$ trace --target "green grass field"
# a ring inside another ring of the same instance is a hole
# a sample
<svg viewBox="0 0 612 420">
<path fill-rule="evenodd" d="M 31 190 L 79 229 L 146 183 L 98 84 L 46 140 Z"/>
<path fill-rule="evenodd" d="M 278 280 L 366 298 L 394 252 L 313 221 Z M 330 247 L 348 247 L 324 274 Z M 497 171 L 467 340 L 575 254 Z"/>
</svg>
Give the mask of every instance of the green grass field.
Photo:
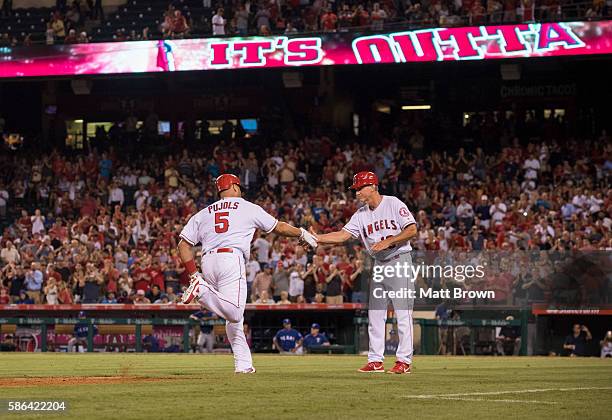
<svg viewBox="0 0 612 420">
<path fill-rule="evenodd" d="M 109 419 L 264 418 L 319 419 L 394 418 L 467 418 L 471 419 L 512 418 L 562 418 L 603 419 L 612 417 L 612 360 L 556 358 L 416 357 L 412 375 L 360 374 L 355 371 L 366 360 L 362 356 L 319 356 L 287 357 L 256 355 L 254 361 L 258 371 L 255 375 L 234 375 L 231 355 L 93 354 L 0 354 L 0 400 L 66 400 L 69 406 L 67 414 L 0 414 L 1 418 L 100 418 Z M 101 379 L 82 377 L 112 377 L 107 384 Z M 9 378 L 41 378 L 27 380 L 35 383 Z"/>
</svg>

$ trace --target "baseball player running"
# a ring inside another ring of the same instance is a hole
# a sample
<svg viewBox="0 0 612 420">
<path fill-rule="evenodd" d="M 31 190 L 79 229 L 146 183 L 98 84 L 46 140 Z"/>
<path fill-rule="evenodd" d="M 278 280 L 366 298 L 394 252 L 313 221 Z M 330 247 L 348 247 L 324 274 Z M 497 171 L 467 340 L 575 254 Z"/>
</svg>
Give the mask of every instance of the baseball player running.
<svg viewBox="0 0 612 420">
<path fill-rule="evenodd" d="M 359 372 L 385 372 L 383 367 L 388 296 L 393 304 L 398 324 L 399 344 L 396 354 L 396 364 L 386 373 L 401 374 L 410 373 L 413 351 L 412 307 L 411 300 L 398 298 L 382 293 L 404 289 L 413 289 L 414 285 L 410 278 L 410 270 L 396 270 L 397 262 L 404 268 L 412 264 L 409 251 L 412 250 L 409 240 L 418 234 L 415 219 L 404 203 L 396 197 L 381 195 L 378 191 L 378 180 L 375 173 L 364 171 L 355 174 L 351 188 L 356 192 L 356 197 L 366 204 L 353 214 L 348 223 L 340 231 L 324 234 L 315 234 L 318 244 L 342 244 L 351 238 L 361 238 L 370 255 L 375 259 L 374 272 L 385 273 L 384 279 L 379 283 L 371 284 L 368 318 L 369 347 L 368 362 Z M 390 265 L 394 270 L 385 270 Z M 379 288 L 377 292 L 373 293 L 373 288 Z"/>
<path fill-rule="evenodd" d="M 182 296 L 182 303 L 187 304 L 196 299 L 204 307 L 224 318 L 226 322 L 226 332 L 234 354 L 236 373 L 254 373 L 251 355 L 243 330 L 243 318 L 247 295 L 246 273 L 245 262 L 249 260 L 250 246 L 254 233 L 257 228 L 269 233 L 274 232 L 283 236 L 299 238 L 301 243 L 315 248 L 317 244 L 313 235 L 305 230 L 277 220 L 258 206 L 242 198 L 242 193 L 239 178 L 231 174 L 222 174 L 216 180 L 216 186 L 221 199 L 200 211 L 191 217 L 180 234 L 178 249 L 182 261 L 190 277 L 191 283 Z M 201 275 L 196 265 L 192 249 L 198 242 L 202 245 Z"/>
</svg>

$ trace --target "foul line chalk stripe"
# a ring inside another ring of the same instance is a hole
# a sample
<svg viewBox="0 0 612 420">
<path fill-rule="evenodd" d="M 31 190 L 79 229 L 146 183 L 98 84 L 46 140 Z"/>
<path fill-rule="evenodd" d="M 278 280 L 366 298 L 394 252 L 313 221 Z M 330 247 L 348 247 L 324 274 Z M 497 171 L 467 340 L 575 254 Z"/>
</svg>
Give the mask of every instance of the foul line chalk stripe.
<svg viewBox="0 0 612 420">
<path fill-rule="evenodd" d="M 570 388 L 555 388 L 537 389 L 515 390 L 502 391 L 482 392 L 463 393 L 445 394 L 419 395 L 406 395 L 405 398 L 418 399 L 431 399 L 435 398 L 440 399 L 454 399 L 453 397 L 487 396 L 489 395 L 493 396 L 497 395 L 516 394 L 547 392 L 563 392 L 576 391 L 599 390 L 612 390 L 612 387 L 574 387 Z M 482 401 L 503 401 L 501 400 L 487 400 L 483 399 Z M 516 400 L 522 402 L 521 400 Z"/>
<path fill-rule="evenodd" d="M 558 403 L 552 402 L 533 400 L 525 400 L 503 399 L 496 399 L 474 398 L 470 398 L 448 397 L 450 398 L 444 397 L 435 397 L 435 399 L 448 400 L 462 401 L 475 402 L 473 401 L 480 402 L 493 402 L 516 403 L 530 403 L 543 404 L 554 405 Z"/>
</svg>

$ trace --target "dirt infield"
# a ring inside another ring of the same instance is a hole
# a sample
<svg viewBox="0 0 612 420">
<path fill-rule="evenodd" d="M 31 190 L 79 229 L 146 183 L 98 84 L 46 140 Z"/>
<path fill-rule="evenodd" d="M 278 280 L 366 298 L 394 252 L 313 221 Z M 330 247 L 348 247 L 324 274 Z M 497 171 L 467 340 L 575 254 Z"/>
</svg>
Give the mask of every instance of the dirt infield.
<svg viewBox="0 0 612 420">
<path fill-rule="evenodd" d="M 155 382 L 180 379 L 179 378 L 163 377 L 158 378 L 131 376 L 90 376 L 84 377 L 69 376 L 65 377 L 47 377 L 17 378 L 0 378 L 0 388 L 7 387 L 49 386 L 64 386 L 77 385 L 100 384 L 131 383 L 148 382 Z"/>
</svg>

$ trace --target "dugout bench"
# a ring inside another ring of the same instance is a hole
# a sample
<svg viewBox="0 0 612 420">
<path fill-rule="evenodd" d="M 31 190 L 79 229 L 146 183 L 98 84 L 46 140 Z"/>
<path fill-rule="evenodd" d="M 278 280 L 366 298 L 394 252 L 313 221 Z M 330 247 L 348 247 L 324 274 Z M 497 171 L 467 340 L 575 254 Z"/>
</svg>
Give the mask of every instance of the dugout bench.
<svg viewBox="0 0 612 420">
<path fill-rule="evenodd" d="M 456 354 L 460 349 L 462 355 L 491 355 L 496 354 L 495 329 L 503 327 L 520 327 L 520 346 L 519 355 L 526 355 L 528 342 L 527 327 L 527 317 L 522 315 L 521 319 L 508 321 L 504 320 L 487 319 L 450 320 L 442 321 L 427 319 L 419 319 L 415 320 L 421 327 L 421 354 L 436 355 L 440 346 L 439 335 L 439 328 L 448 329 L 452 346 L 452 353 Z"/>
<path fill-rule="evenodd" d="M 534 355 L 568 355 L 563 346 L 566 337 L 570 334 L 574 324 L 586 325 L 594 338 L 586 346 L 587 355 L 600 356 L 600 346 L 599 342 L 612 327 L 612 304 L 598 304 L 580 307 L 560 306 L 552 307 L 545 304 L 533 304 L 531 311 L 535 318 L 535 333 L 533 339 Z"/>
</svg>

